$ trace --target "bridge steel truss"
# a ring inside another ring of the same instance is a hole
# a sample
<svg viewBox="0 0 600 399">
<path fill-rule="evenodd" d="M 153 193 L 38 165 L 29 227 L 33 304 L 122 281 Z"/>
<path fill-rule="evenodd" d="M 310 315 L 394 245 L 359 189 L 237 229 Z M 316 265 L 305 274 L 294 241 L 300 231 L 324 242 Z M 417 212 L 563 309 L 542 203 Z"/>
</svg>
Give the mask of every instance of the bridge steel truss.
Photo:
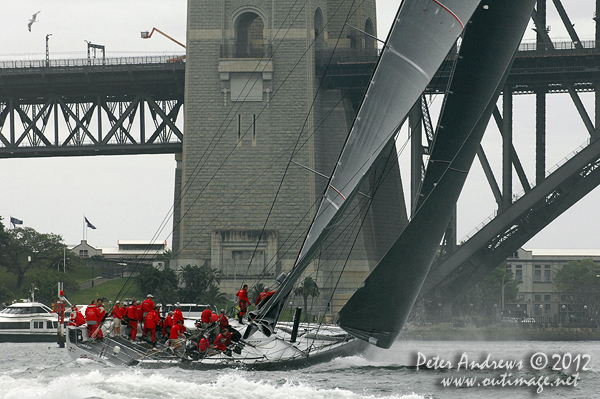
<svg viewBox="0 0 600 399">
<path fill-rule="evenodd" d="M 173 153 L 181 152 L 183 136 L 180 120 L 184 97 L 185 64 L 177 59 L 174 63 L 172 57 L 163 57 L 149 61 L 143 58 L 115 59 L 120 61 L 100 64 L 79 60 L 80 65 L 71 65 L 72 59 L 48 65 L 29 65 L 22 63 L 10 68 L 0 68 L 0 158 L 9 158 Z"/>
<path fill-rule="evenodd" d="M 443 300 L 446 306 L 465 293 L 551 222 L 600 184 L 600 145 L 598 125 L 600 120 L 600 30 L 596 23 L 596 42 L 584 44 L 579 39 L 560 1 L 552 0 L 572 40 L 562 48 L 558 48 L 551 42 L 546 29 L 546 0 L 539 0 L 531 18 L 537 29 L 537 42 L 532 52 L 520 51 L 516 58 L 502 95 L 504 115 L 496 108 L 493 115 L 502 136 L 503 167 L 501 184 L 497 183 L 481 145 L 477 154 L 498 206 L 497 214 L 491 221 L 459 246 L 453 245 L 443 247 L 439 260 L 433 265 L 419 296 Z M 558 92 L 568 93 L 574 104 L 589 136 L 589 144 L 552 173 L 546 176 L 545 141 L 546 94 Z M 528 180 L 512 142 L 512 97 L 517 94 L 536 95 L 536 144 L 535 187 Z M 579 92 L 595 92 L 595 120 L 589 116 L 579 96 Z M 516 200 L 512 191 L 512 175 L 514 169 L 525 194 Z M 413 152 L 413 168 L 420 168 L 419 154 Z M 445 241 L 456 242 L 456 237 L 445 237 Z M 596 15 L 600 15 L 599 5 L 596 1 Z M 456 231 L 450 227 L 447 231 Z"/>
</svg>

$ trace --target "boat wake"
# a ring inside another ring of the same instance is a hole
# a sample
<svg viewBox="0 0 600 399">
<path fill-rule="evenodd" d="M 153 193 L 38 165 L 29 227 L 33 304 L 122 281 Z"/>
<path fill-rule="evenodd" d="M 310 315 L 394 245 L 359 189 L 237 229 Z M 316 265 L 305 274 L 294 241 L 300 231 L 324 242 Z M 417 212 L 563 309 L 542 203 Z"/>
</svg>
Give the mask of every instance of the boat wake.
<svg viewBox="0 0 600 399">
<path fill-rule="evenodd" d="M 92 370 L 82 370 L 53 378 L 43 376 L 23 379 L 0 375 L 0 386 L 6 391 L 0 394 L 1 399 L 24 398 L 39 399 L 90 398 L 117 399 L 192 398 L 196 399 L 222 397 L 227 398 L 261 399 L 266 397 L 273 399 L 308 398 L 349 399 L 373 398 L 408 399 L 421 399 L 425 397 L 415 394 L 395 396 L 363 395 L 341 388 L 319 388 L 292 378 L 284 378 L 275 380 L 264 380 L 265 375 L 258 372 L 242 372 L 234 370 L 228 370 L 215 377 L 214 373 L 208 372 L 204 375 L 179 369 L 157 370 L 124 369 L 108 368 L 101 370 L 96 368 Z M 84 369 L 88 367 L 84 362 L 77 362 Z"/>
</svg>

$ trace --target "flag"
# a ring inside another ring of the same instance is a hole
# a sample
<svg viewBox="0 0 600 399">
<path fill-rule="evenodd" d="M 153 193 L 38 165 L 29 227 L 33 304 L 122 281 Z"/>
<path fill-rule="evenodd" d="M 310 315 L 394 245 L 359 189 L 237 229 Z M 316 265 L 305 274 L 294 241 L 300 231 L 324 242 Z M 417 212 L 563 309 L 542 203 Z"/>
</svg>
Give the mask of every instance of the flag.
<svg viewBox="0 0 600 399">
<path fill-rule="evenodd" d="M 16 226 L 14 225 L 22 225 L 23 223 L 23 221 L 18 219 L 11 216 L 10 219 L 10 221 L 14 229 Z"/>
<path fill-rule="evenodd" d="M 95 229 L 97 228 L 84 216 L 85 221 L 88 228 Z"/>
</svg>

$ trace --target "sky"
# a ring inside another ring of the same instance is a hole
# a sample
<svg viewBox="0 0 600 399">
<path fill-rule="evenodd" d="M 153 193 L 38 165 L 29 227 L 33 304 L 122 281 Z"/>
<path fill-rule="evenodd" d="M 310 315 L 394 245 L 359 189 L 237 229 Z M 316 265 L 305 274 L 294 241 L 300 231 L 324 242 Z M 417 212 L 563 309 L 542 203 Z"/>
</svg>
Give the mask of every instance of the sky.
<svg viewBox="0 0 600 399">
<path fill-rule="evenodd" d="M 173 155 L 137 155 L 133 156 L 109 156 L 17 159 L 0 159 L 0 212 L 5 226 L 9 227 L 10 216 L 23 220 L 25 225 L 44 233 L 60 234 L 69 246 L 77 245 L 85 236 L 91 245 L 102 248 L 116 247 L 118 240 L 155 240 L 171 242 L 171 221 L 161 230 L 165 218 L 169 218 L 173 200 L 175 161 Z M 0 61 L 19 59 L 45 59 L 45 37 L 49 33 L 50 58 L 85 58 L 87 53 L 86 41 L 106 46 L 106 57 L 166 54 L 181 54 L 182 48 L 158 34 L 147 40 L 140 39 L 140 32 L 157 28 L 185 43 L 187 0 L 2 0 L 0 18 Z M 600 214 L 596 205 L 600 199 L 600 191 L 596 189 L 526 244 L 524 248 L 598 248 L 598 229 Z M 547 136 L 547 167 L 552 167 L 586 141 L 587 135 L 571 101 L 567 95 L 549 95 L 548 99 Z M 495 203 L 477 159 L 458 203 L 458 239 L 462 238 L 494 212 Z M 534 180 L 534 139 L 533 98 L 529 96 L 516 96 L 515 101 L 514 143 L 530 181 Z M 594 0 L 565 1 L 565 7 L 582 40 L 593 40 L 593 22 Z M 483 145 L 499 180 L 501 167 L 500 135 L 492 126 L 484 137 Z M 400 1 L 378 0 L 378 35 L 384 40 Z M 553 40 L 567 40 L 568 36 L 549 1 L 548 22 Z M 581 96 L 593 120 L 593 95 L 587 94 Z M 408 175 L 408 149 L 400 155 L 403 176 Z M 33 13 L 38 12 L 37 22 L 33 24 L 31 33 L 27 29 L 27 24 Z M 83 215 L 97 228 L 93 230 L 84 228 Z M 534 32 L 528 27 L 525 39 L 533 42 Z M 440 97 L 434 100 L 432 110 L 442 102 Z M 402 143 L 408 138 L 401 132 L 398 141 Z M 405 192 L 410 185 L 405 177 Z"/>
</svg>

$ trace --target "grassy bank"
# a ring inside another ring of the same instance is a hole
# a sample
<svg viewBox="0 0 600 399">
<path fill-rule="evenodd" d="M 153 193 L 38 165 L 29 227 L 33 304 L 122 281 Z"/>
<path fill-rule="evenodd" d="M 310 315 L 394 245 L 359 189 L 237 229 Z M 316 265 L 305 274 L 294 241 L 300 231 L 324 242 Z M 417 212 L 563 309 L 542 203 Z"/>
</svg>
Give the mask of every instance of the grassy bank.
<svg viewBox="0 0 600 399">
<path fill-rule="evenodd" d="M 92 287 L 82 289 L 73 294 L 65 293 L 70 302 L 76 304 L 89 304 L 91 300 L 94 300 L 98 298 L 107 298 L 108 301 L 122 300 L 126 298 L 135 298 L 142 299 L 146 297 L 137 286 L 131 284 L 131 279 L 127 285 L 128 288 L 126 292 L 121 292 L 121 290 L 128 279 L 126 278 L 120 278 L 118 279 L 110 280 L 102 283 L 96 284 Z"/>
</svg>

